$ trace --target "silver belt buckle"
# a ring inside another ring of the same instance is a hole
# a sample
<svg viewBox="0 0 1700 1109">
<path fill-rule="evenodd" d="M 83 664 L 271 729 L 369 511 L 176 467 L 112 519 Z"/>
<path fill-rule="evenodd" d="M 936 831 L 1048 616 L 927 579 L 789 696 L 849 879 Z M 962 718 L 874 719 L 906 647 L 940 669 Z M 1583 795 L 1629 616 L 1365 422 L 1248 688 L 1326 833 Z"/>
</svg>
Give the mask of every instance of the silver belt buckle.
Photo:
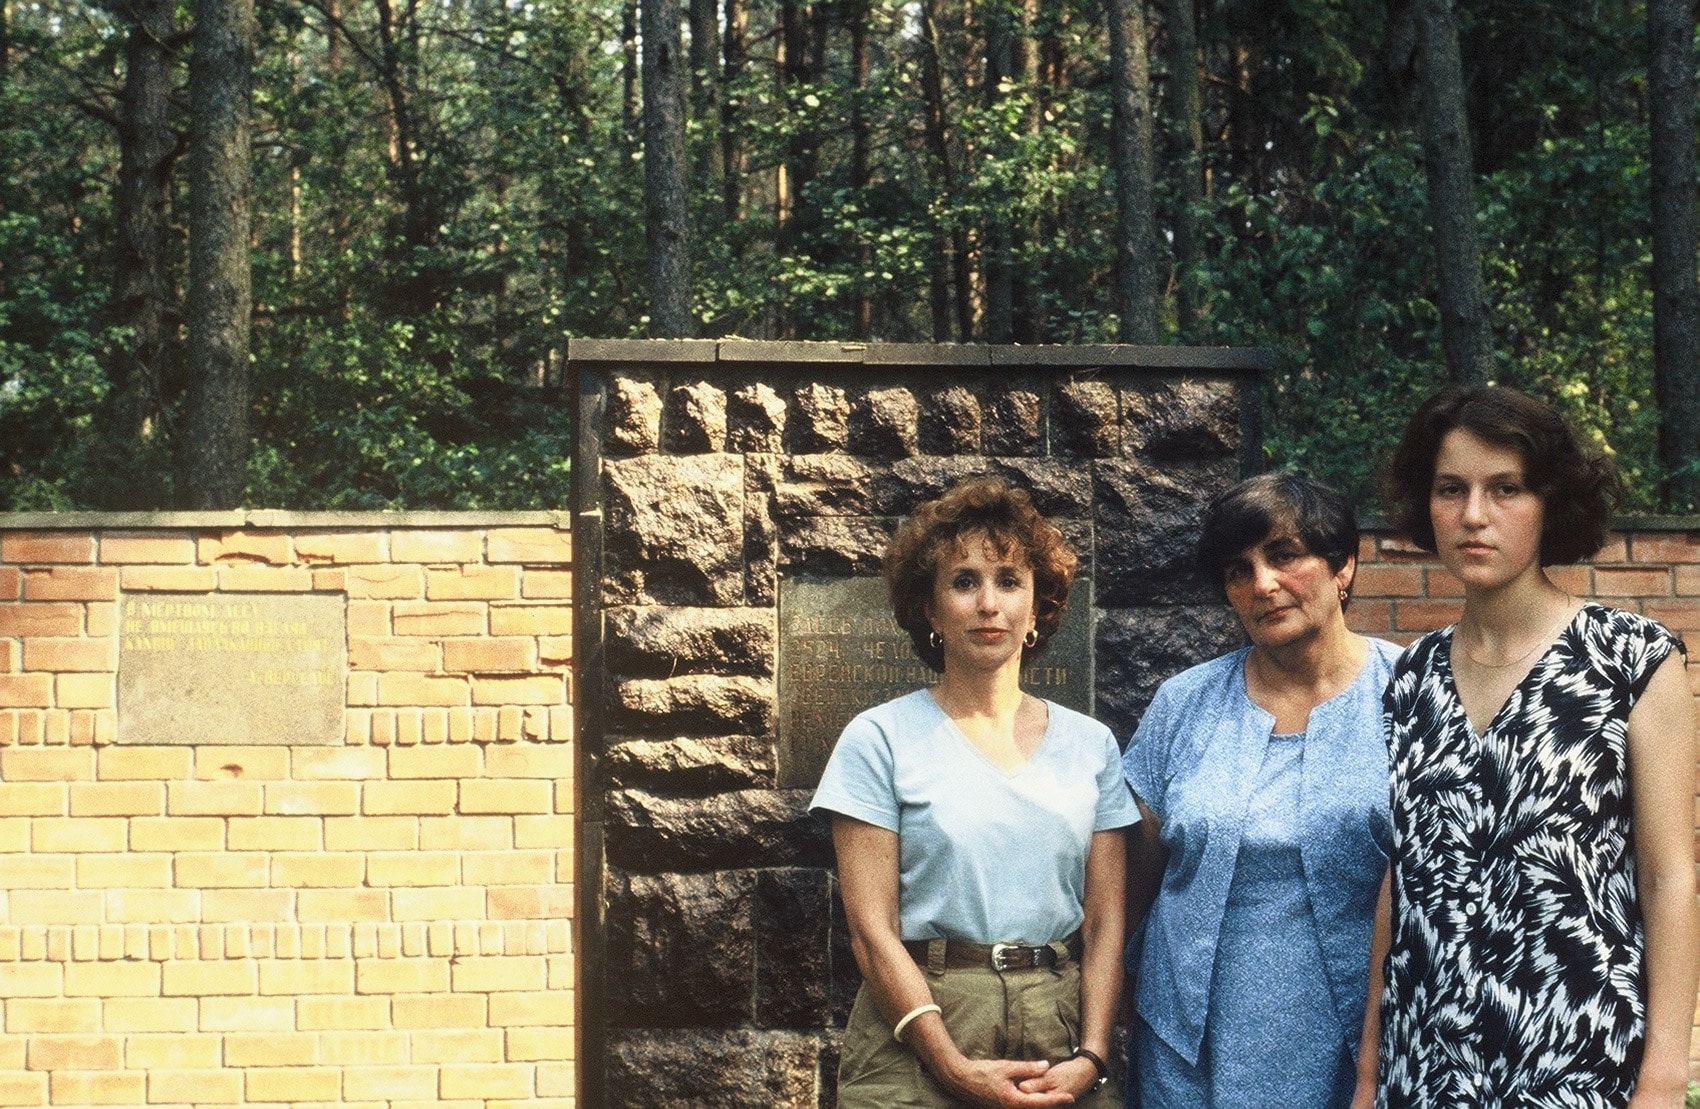
<svg viewBox="0 0 1700 1109">
<path fill-rule="evenodd" d="M 1025 968 L 1028 964 L 1018 955 L 1025 950 L 1018 945 L 1003 943 L 994 943 L 991 949 L 991 961 L 993 969 L 1000 972 Z"/>
</svg>

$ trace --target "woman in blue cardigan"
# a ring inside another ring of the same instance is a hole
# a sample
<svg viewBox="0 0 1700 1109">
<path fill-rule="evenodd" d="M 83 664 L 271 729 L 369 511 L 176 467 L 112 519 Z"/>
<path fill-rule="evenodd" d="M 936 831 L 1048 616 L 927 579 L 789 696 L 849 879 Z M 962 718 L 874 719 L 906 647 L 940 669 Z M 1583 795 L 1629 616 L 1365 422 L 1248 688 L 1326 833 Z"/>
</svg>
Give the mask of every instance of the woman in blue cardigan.
<svg viewBox="0 0 1700 1109">
<path fill-rule="evenodd" d="M 1186 671 L 1161 685 L 1124 756 L 1124 773 L 1143 810 L 1132 850 L 1130 886 L 1134 910 L 1145 909 L 1142 933 L 1129 948 L 1128 969 L 1137 976 L 1136 1013 L 1131 1033 L 1128 1105 L 1151 1109 L 1200 1109 L 1254 1104 L 1272 1109 L 1320 1109 L 1350 1105 L 1364 1005 L 1373 915 L 1390 844 L 1387 757 L 1381 727 L 1381 697 L 1399 648 L 1351 633 L 1343 618 L 1357 564 L 1358 532 L 1351 508 L 1333 489 L 1279 472 L 1252 478 L 1219 495 L 1206 509 L 1197 557 L 1199 571 L 1218 584 L 1243 626 L 1251 645 Z"/>
</svg>

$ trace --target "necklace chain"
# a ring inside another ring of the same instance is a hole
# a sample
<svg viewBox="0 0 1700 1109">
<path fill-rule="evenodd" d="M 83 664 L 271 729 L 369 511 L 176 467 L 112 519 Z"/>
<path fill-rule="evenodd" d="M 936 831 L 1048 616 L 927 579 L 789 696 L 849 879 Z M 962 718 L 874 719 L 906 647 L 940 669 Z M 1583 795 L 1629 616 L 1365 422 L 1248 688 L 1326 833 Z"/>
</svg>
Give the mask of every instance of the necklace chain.
<svg viewBox="0 0 1700 1109">
<path fill-rule="evenodd" d="M 1537 649 L 1551 642 L 1558 633 L 1570 620 L 1574 614 L 1570 607 L 1575 599 L 1566 593 L 1565 612 L 1558 622 L 1542 637 L 1538 639 L 1526 650 L 1516 657 L 1502 662 L 1486 662 L 1476 656 L 1467 645 L 1464 645 L 1464 653 L 1470 662 L 1485 669 L 1502 669 L 1516 664 L 1526 659 Z"/>
</svg>

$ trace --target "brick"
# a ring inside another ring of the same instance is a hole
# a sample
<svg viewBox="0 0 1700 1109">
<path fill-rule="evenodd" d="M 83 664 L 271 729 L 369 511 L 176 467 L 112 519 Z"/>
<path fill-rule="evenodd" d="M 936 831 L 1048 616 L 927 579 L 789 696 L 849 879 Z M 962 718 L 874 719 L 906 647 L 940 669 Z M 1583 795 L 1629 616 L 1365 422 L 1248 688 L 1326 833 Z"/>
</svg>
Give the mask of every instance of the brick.
<svg viewBox="0 0 1700 1109">
<path fill-rule="evenodd" d="M 228 816 L 257 815 L 262 814 L 263 788 L 260 782 L 227 781 L 174 781 L 168 783 L 168 813 L 173 816 L 224 815 Z"/>
<path fill-rule="evenodd" d="M 104 781 L 163 781 L 186 778 L 190 775 L 193 759 L 193 749 L 188 747 L 158 747 L 129 746 L 103 748 L 95 752 L 96 767 L 95 778 Z"/>
<path fill-rule="evenodd" d="M 24 571 L 23 595 L 24 601 L 115 601 L 118 596 L 119 575 L 115 569 L 91 567 L 58 566 L 45 569 Z"/>
<path fill-rule="evenodd" d="M 460 802 L 458 811 L 465 814 L 528 813 L 547 813 L 553 808 L 551 783 L 543 780 L 511 779 L 475 779 L 460 782 Z"/>
<path fill-rule="evenodd" d="M 490 917 L 494 920 L 570 920 L 575 912 L 573 905 L 573 887 L 553 884 L 545 886 L 496 886 L 490 890 Z"/>
<path fill-rule="evenodd" d="M 382 1067 L 351 1067 L 343 1072 L 343 1097 L 385 1101 L 404 1098 L 431 1100 L 437 1093 L 438 1067 L 425 1065 Z"/>
<path fill-rule="evenodd" d="M 17 566 L 0 565 L 0 601 L 15 601 L 21 598 L 23 572 L 21 568 Z"/>
<path fill-rule="evenodd" d="M 465 1030 L 485 1027 L 488 995 L 458 995 L 443 993 L 396 995 L 391 1004 L 394 1026 L 399 1029 L 446 1029 Z"/>
<path fill-rule="evenodd" d="M 116 676 L 112 673 L 61 673 L 54 675 L 54 689 L 55 705 L 60 708 L 83 709 L 110 709 L 116 706 Z"/>
<path fill-rule="evenodd" d="M 122 1065 L 122 1041 L 116 1036 L 87 1036 L 42 1035 L 31 1039 L 27 1053 L 29 1070 L 118 1070 Z"/>
<path fill-rule="evenodd" d="M 339 748 L 300 748 L 293 751 L 293 776 L 298 780 L 356 780 L 384 778 L 387 772 L 387 755 L 381 751 Z"/>
<path fill-rule="evenodd" d="M 479 560 L 482 556 L 485 534 L 480 530 L 445 529 L 394 530 L 390 534 L 390 558 L 396 562 L 441 563 L 459 563 Z"/>
<path fill-rule="evenodd" d="M 89 750 L 32 750 L 13 749 L 0 752 L 0 778 L 7 782 L 90 781 L 94 780 L 95 754 Z"/>
<path fill-rule="evenodd" d="M 262 888 L 268 885 L 271 858 L 263 852 L 227 852 L 189 852 L 178 855 L 174 861 L 174 878 L 177 885 L 186 888 Z"/>
<path fill-rule="evenodd" d="M 487 560 L 493 563 L 520 563 L 532 565 L 555 564 L 569 565 L 573 562 L 571 532 L 565 528 L 521 527 L 497 528 L 490 529 L 486 536 Z"/>
<path fill-rule="evenodd" d="M 109 816 L 113 815 L 150 816 L 163 814 L 165 805 L 165 788 L 162 782 L 133 781 L 129 782 L 75 782 L 69 786 L 69 806 L 71 816 Z"/>
<path fill-rule="evenodd" d="M 170 884 L 171 855 L 163 853 L 142 853 L 126 852 L 121 854 L 64 856 L 75 859 L 77 883 L 82 889 L 103 890 L 108 893 L 136 889 L 163 892 Z"/>
<path fill-rule="evenodd" d="M 1444 627 L 1456 621 L 1460 607 L 1457 603 L 1448 601 L 1407 600 L 1396 603 L 1394 630 L 1422 632 Z"/>
<path fill-rule="evenodd" d="M 209 996 L 200 999 L 200 1028 L 205 1031 L 292 1031 L 294 1018 L 294 1003 L 288 999 L 232 996 Z"/>
<path fill-rule="evenodd" d="M 130 846 L 132 850 L 153 851 L 209 851 L 221 849 L 225 843 L 225 822 L 217 817 L 173 817 L 137 818 L 130 821 Z"/>
<path fill-rule="evenodd" d="M 218 568 L 218 589 L 225 592 L 310 592 L 313 587 L 312 571 L 305 567 L 279 567 L 244 565 L 223 565 Z"/>
<path fill-rule="evenodd" d="M 36 637 L 23 641 L 23 669 L 31 671 L 76 672 L 115 671 L 117 667 L 117 640 L 59 637 Z"/>
<path fill-rule="evenodd" d="M 510 566 L 459 565 L 427 569 L 425 576 L 425 598 L 431 601 L 483 600 L 512 600 L 519 596 L 519 570 Z"/>
<path fill-rule="evenodd" d="M 321 1067 L 253 1068 L 246 1071 L 245 1097 L 249 1102 L 337 1102 L 341 1092 L 341 1073 L 338 1069 Z"/>
<path fill-rule="evenodd" d="M 412 816 L 355 816 L 327 818 L 324 822 L 324 848 L 333 851 L 378 850 L 411 850 L 420 845 L 420 820 Z"/>
<path fill-rule="evenodd" d="M 453 1063 L 504 1062 L 503 1030 L 497 1029 L 475 1028 L 439 1028 L 414 1031 L 411 1035 L 414 1060 L 420 1062 Z"/>
<path fill-rule="evenodd" d="M 0 533 L 0 561 L 17 564 L 26 563 L 93 563 L 96 551 L 95 536 L 86 532 L 54 530 L 8 530 Z"/>
<path fill-rule="evenodd" d="M 543 1027 L 512 1027 L 505 1030 L 505 1056 L 508 1061 L 545 1061 L 568 1060 L 574 1058 L 573 1032 L 565 1028 Z"/>
<path fill-rule="evenodd" d="M 570 849 L 575 844 L 573 822 L 570 817 L 556 814 L 543 815 L 521 815 L 514 817 L 514 849 L 540 848 Z"/>
<path fill-rule="evenodd" d="M 161 993 L 160 963 L 123 961 L 100 963 L 69 963 L 64 968 L 64 995 L 70 997 L 127 997 L 158 998 Z"/>
<path fill-rule="evenodd" d="M 222 1062 L 224 1066 L 238 1068 L 312 1065 L 318 1062 L 319 1037 L 305 1032 L 259 1034 L 249 1033 L 233 1033 L 222 1037 Z"/>
<path fill-rule="evenodd" d="M 366 885 L 379 888 L 433 886 L 453 886 L 460 882 L 460 855 L 456 853 L 410 851 L 406 852 L 375 852 L 366 857 Z"/>
<path fill-rule="evenodd" d="M 351 960 L 311 960 L 286 959 L 282 960 L 264 960 L 259 963 L 259 992 L 266 995 L 353 994 L 355 981 L 355 963 Z"/>
<path fill-rule="evenodd" d="M 497 852 L 493 851 L 462 855 L 462 880 L 469 885 L 497 886 L 514 885 L 544 885 L 554 880 L 556 853 L 552 851 Z"/>
<path fill-rule="evenodd" d="M 198 891 L 187 889 L 109 889 L 105 891 L 106 919 L 114 923 L 125 924 L 191 923 L 203 918 Z"/>
<path fill-rule="evenodd" d="M 410 1051 L 408 1034 L 399 1032 L 341 1031 L 333 1036 L 315 1037 L 321 1041 L 319 1062 L 324 1065 L 348 1067 L 398 1065 L 421 1061 Z"/>
<path fill-rule="evenodd" d="M 384 602 L 349 599 L 345 612 L 347 634 L 351 636 L 383 637 L 391 634 L 390 605 Z"/>
<path fill-rule="evenodd" d="M 485 773 L 493 778 L 544 778 L 553 779 L 570 778 L 574 770 L 574 753 L 571 748 L 563 746 L 531 744 L 493 746 L 486 749 L 484 757 Z"/>
<path fill-rule="evenodd" d="M 92 637 L 116 636 L 118 629 L 118 607 L 117 603 L 91 602 L 84 606 L 85 626 L 86 633 Z"/>
<path fill-rule="evenodd" d="M 279 566 L 290 566 L 295 560 L 291 537 L 283 531 L 244 530 L 204 533 L 198 538 L 197 561 L 206 564 L 234 563 Z"/>
<path fill-rule="evenodd" d="M 573 629 L 573 609 L 566 604 L 550 605 L 493 604 L 489 612 L 490 633 L 497 636 L 571 635 Z"/>
<path fill-rule="evenodd" d="M 368 815 L 413 814 L 428 815 L 450 814 L 456 811 L 459 783 L 449 780 L 414 780 L 410 781 L 376 781 L 367 783 L 364 788 L 363 812 Z"/>
<path fill-rule="evenodd" d="M 415 565 L 375 565 L 351 567 L 346 572 L 346 587 L 349 597 L 354 600 L 420 600 L 426 597 L 426 575 L 422 567 Z"/>
<path fill-rule="evenodd" d="M 1591 567 L 1584 565 L 1575 566 L 1555 566 L 1546 568 L 1547 575 L 1552 582 L 1561 589 L 1575 596 L 1589 596 L 1595 592 Z M 1462 597 L 1461 587 L 1451 594 Z"/>
<path fill-rule="evenodd" d="M 484 910 L 485 890 L 459 887 L 396 887 L 391 892 L 391 918 L 397 922 L 418 921 L 467 920 L 483 916 Z"/>
<path fill-rule="evenodd" d="M 447 639 L 442 642 L 442 666 L 449 672 L 497 674 L 528 673 L 537 668 L 537 643 L 533 637 L 507 637 L 503 638 Z"/>
<path fill-rule="evenodd" d="M 526 599 L 549 600 L 568 600 L 572 599 L 573 577 L 571 570 L 544 570 L 527 568 L 522 572 L 521 587 L 521 596 Z"/>
<path fill-rule="evenodd" d="M 102 892 L 95 890 L 20 890 L 10 891 L 8 922 L 17 925 L 99 924 L 103 917 Z"/>
<path fill-rule="evenodd" d="M 120 586 L 126 592 L 154 592 L 158 591 L 208 593 L 216 590 L 218 577 L 216 569 L 209 567 L 175 566 L 127 566 L 120 569 Z"/>
<path fill-rule="evenodd" d="M 177 1034 L 157 1031 L 124 1037 L 124 1059 L 126 1069 L 199 1070 L 217 1069 L 221 1064 L 221 1037 L 210 1034 Z M 174 1004 L 184 1003 L 192 1012 L 195 1003 L 176 999 L 168 999 Z"/>
<path fill-rule="evenodd" d="M 526 1026 L 556 1026 L 565 1028 L 572 1026 L 574 999 L 569 991 L 515 992 L 485 994 L 489 999 L 489 1025 L 499 1027 Z"/>
<path fill-rule="evenodd" d="M 526 1064 L 444 1064 L 441 1070 L 440 1095 L 447 1098 L 527 1098 L 534 1092 L 535 1068 Z"/>
<path fill-rule="evenodd" d="M 28 638 L 43 636 L 74 637 L 83 633 L 86 608 L 83 604 L 67 602 L 0 602 L 0 636 Z"/>
<path fill-rule="evenodd" d="M 54 852 L 80 853 L 85 852 L 115 852 L 124 850 L 126 842 L 126 820 L 119 817 L 91 817 L 71 818 L 37 817 L 33 819 L 31 831 L 32 851 L 45 853 Z"/>
<path fill-rule="evenodd" d="M 350 638 L 348 647 L 348 664 L 351 669 L 381 671 L 409 671 L 436 672 L 442 665 L 442 649 L 436 640 L 416 637 Z"/>
<path fill-rule="evenodd" d="M 573 660 L 572 638 L 569 634 L 556 636 L 543 636 L 538 639 L 539 662 L 542 667 L 567 667 Z"/>
<path fill-rule="evenodd" d="M 112 565 L 139 564 L 189 564 L 196 559 L 196 542 L 191 536 L 170 532 L 108 532 L 101 535 L 98 542 L 98 559 L 100 563 Z"/>
<path fill-rule="evenodd" d="M 474 675 L 471 680 L 472 704 L 477 705 L 508 706 L 531 705 L 550 705 L 562 703 L 566 700 L 565 678 L 560 675 L 540 674 L 521 676 L 490 676 Z"/>
<path fill-rule="evenodd" d="M 299 1029 L 304 1032 L 330 1032 L 350 1030 L 374 1030 L 387 1029 L 390 1024 L 390 1003 L 387 997 L 308 996 L 300 999 L 296 1009 Z"/>
<path fill-rule="evenodd" d="M 1627 537 L 1630 556 L 1636 563 L 1700 563 L 1700 531 L 1681 532 L 1636 532 Z"/>
<path fill-rule="evenodd" d="M 1679 633 L 1690 633 L 1700 630 L 1700 598 L 1685 598 L 1670 599 L 1660 598 L 1646 600 L 1642 608 L 1643 613 Z"/>
<path fill-rule="evenodd" d="M 1673 577 L 1669 569 L 1648 569 L 1629 567 L 1610 567 L 1596 565 L 1593 570 L 1595 595 L 1599 597 L 1637 597 L 1654 598 L 1670 596 L 1672 592 Z"/>
<path fill-rule="evenodd" d="M 146 1082 L 144 1074 L 129 1072 L 98 1072 L 56 1072 L 49 1076 L 50 1099 L 53 1105 L 82 1106 L 114 1105 L 123 1106 L 139 1106 L 145 1099 Z"/>
<path fill-rule="evenodd" d="M 48 1103 L 49 1092 L 47 1075 L 10 1070 L 0 1070 L 0 1105 L 11 1106 L 40 1106 Z"/>
<path fill-rule="evenodd" d="M 404 993 L 423 993 L 446 992 L 449 988 L 449 960 L 437 958 L 402 958 L 383 960 L 361 960 L 356 969 L 356 991 L 361 995 Z"/>
<path fill-rule="evenodd" d="M 347 888 L 361 885 L 364 873 L 364 856 L 354 852 L 315 852 L 278 854 L 273 857 L 272 884 L 277 886 Z"/>
<path fill-rule="evenodd" d="M 95 998 L 67 999 L 57 997 L 61 969 L 55 964 L 25 964 L 38 972 L 51 971 L 51 989 L 32 992 L 31 996 L 16 996 L 9 993 L 4 1002 L 5 1014 L 5 1030 L 8 1034 L 95 1032 L 102 1030 L 102 1002 Z M 0 983 L 6 983 L 10 976 L 0 967 Z M 108 1031 L 124 1031 L 109 1027 Z"/>
<path fill-rule="evenodd" d="M 289 777 L 289 749 L 278 746 L 227 745 L 208 745 L 195 748 L 194 778 L 215 781 L 240 779 L 259 780 L 277 780 Z"/>
<path fill-rule="evenodd" d="M 196 1031 L 199 1021 L 199 1005 L 194 998 L 168 998 L 140 996 L 108 998 L 101 1003 L 104 1030 L 117 1033 L 186 1033 Z M 184 1042 L 185 1038 L 180 1035 L 166 1037 L 173 1042 Z"/>
<path fill-rule="evenodd" d="M 478 816 L 464 815 L 449 817 L 426 817 L 419 820 L 419 847 L 428 850 L 450 850 L 501 853 L 514 847 L 514 819 L 506 816 Z"/>
<path fill-rule="evenodd" d="M 0 998 L 4 998 L 6 1009 L 7 1031 L 79 1031 L 85 1026 L 23 1029 L 13 1028 L 14 1003 L 27 998 L 58 999 L 63 989 L 63 965 L 56 963 L 38 962 L 0 963 Z M 53 1009 L 45 1004 L 32 1012 L 36 1020 L 45 1022 L 50 1018 L 61 1020 L 78 1014 L 57 1008 L 70 1002 L 55 1001 Z"/>
<path fill-rule="evenodd" d="M 351 815 L 359 811 L 361 786 L 352 782 L 323 781 L 319 782 L 275 782 L 266 784 L 264 813 L 272 815 Z"/>
<path fill-rule="evenodd" d="M 249 921 L 286 920 L 291 916 L 292 891 L 288 889 L 241 887 L 207 888 L 200 891 L 202 907 L 200 919 L 208 923 L 235 923 L 245 926 Z"/>
<path fill-rule="evenodd" d="M 54 675 L 46 673 L 27 673 L 23 674 L 0 674 L 0 707 L 23 708 L 48 708 L 53 706 Z"/>
<path fill-rule="evenodd" d="M 454 962 L 451 978 L 451 988 L 455 993 L 523 992 L 547 989 L 547 971 L 544 959 L 539 956 L 474 956 L 458 959 Z"/>
<path fill-rule="evenodd" d="M 230 849 L 248 851 L 319 851 L 323 845 L 323 821 L 318 817 L 264 816 L 260 817 L 233 817 L 228 821 L 227 840 Z"/>
<path fill-rule="evenodd" d="M 40 782 L 15 783 L 9 782 L 0 782 L 0 817 L 11 816 L 58 816 L 67 812 L 68 787 L 60 783 Z"/>
<path fill-rule="evenodd" d="M 391 616 L 393 633 L 397 635 L 428 636 L 478 635 L 489 629 L 489 617 L 486 605 L 469 602 L 395 602 Z M 0 634 L 4 634 L 3 619 L 5 606 L 0 606 Z"/>
<path fill-rule="evenodd" d="M 218 1104 L 238 1104 L 242 1101 L 244 1077 L 240 1072 L 216 1069 L 181 1069 L 160 1068 L 149 1070 L 147 1076 L 147 1095 L 151 1103 L 193 1103 L 199 1106 Z"/>
<path fill-rule="evenodd" d="M 304 562 L 325 562 L 341 564 L 380 563 L 388 558 L 388 537 L 386 533 L 375 531 L 301 531 L 294 534 L 295 557 Z"/>
<path fill-rule="evenodd" d="M 392 672 L 378 674 L 378 699 L 380 704 L 391 706 L 455 706 L 468 704 L 471 697 L 471 689 L 466 679 L 458 677 L 439 677 L 421 673 Z"/>
<path fill-rule="evenodd" d="M 483 756 L 479 749 L 470 746 L 394 749 L 389 752 L 389 777 L 393 779 L 459 779 L 478 776 L 482 771 Z"/>
</svg>

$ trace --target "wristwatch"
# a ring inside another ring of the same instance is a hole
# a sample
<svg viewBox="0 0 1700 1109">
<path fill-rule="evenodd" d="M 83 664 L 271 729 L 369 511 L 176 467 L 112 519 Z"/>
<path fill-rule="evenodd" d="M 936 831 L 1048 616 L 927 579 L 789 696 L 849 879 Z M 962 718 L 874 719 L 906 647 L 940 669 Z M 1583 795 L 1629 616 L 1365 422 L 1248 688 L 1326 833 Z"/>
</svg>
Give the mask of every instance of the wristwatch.
<svg viewBox="0 0 1700 1109">
<path fill-rule="evenodd" d="M 1091 1087 L 1089 1092 L 1094 1092 L 1103 1088 L 1109 1081 L 1109 1070 L 1107 1064 L 1098 1054 L 1084 1047 L 1076 1047 L 1070 1058 L 1085 1058 L 1091 1062 L 1098 1073 L 1098 1077 Z"/>
</svg>

